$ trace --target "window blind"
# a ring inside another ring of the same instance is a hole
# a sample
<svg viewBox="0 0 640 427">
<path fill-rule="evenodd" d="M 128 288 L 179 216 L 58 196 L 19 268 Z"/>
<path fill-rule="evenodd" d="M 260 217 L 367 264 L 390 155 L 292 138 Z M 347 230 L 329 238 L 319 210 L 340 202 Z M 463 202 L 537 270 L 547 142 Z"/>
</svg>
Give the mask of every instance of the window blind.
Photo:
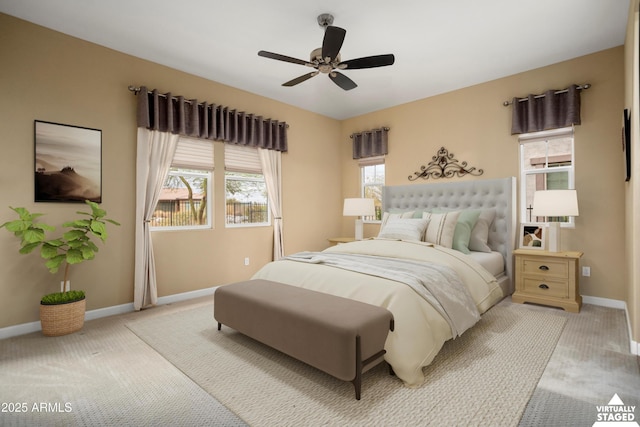
<svg viewBox="0 0 640 427">
<path fill-rule="evenodd" d="M 224 144 L 225 150 L 225 170 L 231 172 L 241 172 L 262 174 L 262 167 L 257 148 L 238 145 Z"/>
<path fill-rule="evenodd" d="M 358 165 L 361 167 L 367 166 L 380 165 L 385 163 L 385 156 L 383 155 L 384 156 L 379 156 L 362 158 L 358 159 Z"/>
<path fill-rule="evenodd" d="M 204 170 L 213 171 L 214 165 L 213 142 L 208 140 L 194 138 L 180 137 L 178 143 L 172 162 L 171 166 L 175 168 Z"/>
</svg>

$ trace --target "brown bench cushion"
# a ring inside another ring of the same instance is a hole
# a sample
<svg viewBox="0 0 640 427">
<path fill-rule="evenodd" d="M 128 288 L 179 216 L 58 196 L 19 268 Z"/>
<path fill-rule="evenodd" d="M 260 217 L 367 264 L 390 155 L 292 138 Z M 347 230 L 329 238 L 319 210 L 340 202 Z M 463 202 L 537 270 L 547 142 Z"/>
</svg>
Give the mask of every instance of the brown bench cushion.
<svg viewBox="0 0 640 427">
<path fill-rule="evenodd" d="M 379 357 L 364 367 L 363 372 L 381 361 L 386 337 L 393 324 L 393 315 L 387 310 L 380 307 L 315 291 L 266 280 L 250 280 L 220 287 L 216 290 L 214 300 L 214 317 L 218 322 L 298 359 L 342 380 L 353 381 L 358 374 L 356 364 L 356 337 L 360 337 L 361 347 L 361 361 L 380 353 Z"/>
</svg>

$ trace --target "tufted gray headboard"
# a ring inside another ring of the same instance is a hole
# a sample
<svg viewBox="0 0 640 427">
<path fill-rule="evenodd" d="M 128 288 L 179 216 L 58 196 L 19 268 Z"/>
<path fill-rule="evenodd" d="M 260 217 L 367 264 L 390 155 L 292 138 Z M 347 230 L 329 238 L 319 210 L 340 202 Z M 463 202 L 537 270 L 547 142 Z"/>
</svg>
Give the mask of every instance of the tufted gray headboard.
<svg viewBox="0 0 640 427">
<path fill-rule="evenodd" d="M 397 186 L 384 186 L 383 191 L 383 211 L 423 209 L 434 208 L 463 209 L 467 208 L 486 209 L 492 208 L 496 210 L 496 217 L 489 231 L 488 244 L 492 250 L 502 253 L 505 260 L 506 273 L 508 280 L 500 283 L 506 295 L 513 293 L 513 273 L 512 252 L 515 246 L 516 238 L 516 177 L 498 179 L 422 184 L 413 184 Z"/>
</svg>

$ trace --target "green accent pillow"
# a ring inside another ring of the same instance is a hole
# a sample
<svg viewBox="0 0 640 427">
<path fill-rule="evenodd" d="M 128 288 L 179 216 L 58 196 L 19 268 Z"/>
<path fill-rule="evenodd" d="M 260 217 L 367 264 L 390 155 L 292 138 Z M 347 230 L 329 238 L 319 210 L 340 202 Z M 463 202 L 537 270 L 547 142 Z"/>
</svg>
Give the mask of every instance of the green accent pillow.
<svg viewBox="0 0 640 427">
<path fill-rule="evenodd" d="M 469 244 L 471 236 L 471 233 L 481 213 L 480 210 L 469 209 L 459 210 L 460 214 L 455 227 L 452 244 L 452 249 L 457 250 L 468 255 L 470 253 Z M 449 210 L 441 210 L 443 213 Z M 434 210 L 435 212 L 439 210 Z"/>
</svg>

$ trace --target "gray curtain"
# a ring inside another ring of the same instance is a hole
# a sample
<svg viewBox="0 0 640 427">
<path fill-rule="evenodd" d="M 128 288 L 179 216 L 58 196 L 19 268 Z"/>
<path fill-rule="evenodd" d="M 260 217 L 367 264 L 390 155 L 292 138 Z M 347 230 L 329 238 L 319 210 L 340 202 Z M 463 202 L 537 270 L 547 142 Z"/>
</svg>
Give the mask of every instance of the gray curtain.
<svg viewBox="0 0 640 427">
<path fill-rule="evenodd" d="M 511 134 L 519 134 L 559 128 L 580 124 L 580 91 L 577 85 L 572 85 L 565 90 L 550 90 L 544 93 L 544 96 L 538 95 L 530 95 L 525 99 L 513 98 L 512 105 L 513 109 L 512 114 L 512 127 Z"/>
<path fill-rule="evenodd" d="M 160 94 L 156 89 L 150 92 L 143 85 L 138 92 L 137 117 L 138 127 L 181 135 L 226 142 L 242 145 L 285 152 L 287 151 L 287 124 L 276 120 L 268 119 L 243 112 L 238 112 L 227 107 L 204 102 L 200 103 L 195 100 L 185 100 L 183 96 L 174 97 L 170 93 Z"/>
<path fill-rule="evenodd" d="M 350 135 L 353 140 L 353 159 L 358 159 L 362 158 L 380 156 L 388 154 L 388 134 L 389 128 L 380 128 Z"/>
</svg>

